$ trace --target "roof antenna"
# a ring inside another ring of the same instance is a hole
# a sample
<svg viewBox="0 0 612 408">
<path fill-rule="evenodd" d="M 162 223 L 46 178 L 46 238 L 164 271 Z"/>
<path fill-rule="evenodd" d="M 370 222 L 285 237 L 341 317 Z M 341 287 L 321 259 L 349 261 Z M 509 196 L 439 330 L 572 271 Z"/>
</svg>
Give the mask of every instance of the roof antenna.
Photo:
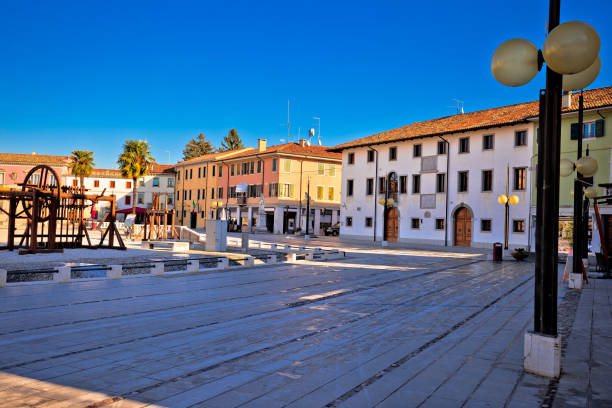
<svg viewBox="0 0 612 408">
<path fill-rule="evenodd" d="M 318 145 L 322 146 L 322 143 L 320 131 L 320 117 L 314 117 L 312 118 L 318 121 Z M 314 133 L 313 134 L 314 136 Z"/>
<path fill-rule="evenodd" d="M 315 133 L 315 129 L 313 128 L 312 127 L 309 131 L 309 137 L 308 135 L 307 145 L 310 146 L 311 146 L 311 139 L 314 135 Z"/>
<path fill-rule="evenodd" d="M 289 117 L 290 109 L 290 101 L 288 98 L 287 107 L 287 122 L 286 124 L 282 124 L 279 126 L 286 126 L 287 128 L 287 143 L 291 142 L 290 141 L 290 115 Z M 280 139 L 281 142 L 284 142 L 284 139 Z"/>
<path fill-rule="evenodd" d="M 447 106 L 450 107 L 455 107 L 456 109 L 456 114 L 462 114 L 464 113 L 464 109 L 463 107 L 464 101 L 454 98 L 453 99 L 457 105 L 453 106 Z"/>
</svg>

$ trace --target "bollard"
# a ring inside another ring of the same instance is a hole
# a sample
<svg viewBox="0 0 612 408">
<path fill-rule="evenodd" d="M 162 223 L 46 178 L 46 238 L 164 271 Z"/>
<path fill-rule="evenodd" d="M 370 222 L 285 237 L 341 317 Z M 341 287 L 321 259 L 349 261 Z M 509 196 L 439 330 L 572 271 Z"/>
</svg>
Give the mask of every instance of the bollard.
<svg viewBox="0 0 612 408">
<path fill-rule="evenodd" d="M 151 268 L 151 275 L 156 276 L 162 276 L 164 273 L 165 266 L 163 261 L 157 261 L 155 262 L 154 262 Z"/>
<path fill-rule="evenodd" d="M 229 266 L 229 259 L 227 258 L 220 258 L 217 264 L 217 268 L 222 269 L 227 269 Z"/>
<path fill-rule="evenodd" d="M 187 272 L 197 272 L 199 269 L 199 261 L 197 260 L 188 260 L 187 265 Z"/>
<path fill-rule="evenodd" d="M 277 258 L 276 254 L 270 254 L 272 255 L 268 255 L 268 257 L 266 263 L 267 264 L 276 264 L 277 262 Z"/>
<path fill-rule="evenodd" d="M 290 252 L 292 253 L 287 253 L 286 260 L 286 262 L 291 263 L 296 262 L 296 253 Z"/>
<path fill-rule="evenodd" d="M 254 266 L 255 264 L 255 258 L 252 256 L 246 256 L 245 259 L 244 265 L 250 267 Z"/>
<path fill-rule="evenodd" d="M 58 267 L 54 268 L 59 272 L 53 274 L 53 281 L 57 283 L 63 283 L 70 282 L 71 278 L 71 268 L 69 267 L 66 266 L 62 267 Z"/>
<path fill-rule="evenodd" d="M 6 287 L 7 281 L 7 270 L 3 269 L 0 269 L 0 288 L 5 287 Z"/>
<path fill-rule="evenodd" d="M 121 279 L 122 273 L 122 265 L 110 265 L 110 270 L 106 270 L 106 275 L 107 279 Z"/>
</svg>

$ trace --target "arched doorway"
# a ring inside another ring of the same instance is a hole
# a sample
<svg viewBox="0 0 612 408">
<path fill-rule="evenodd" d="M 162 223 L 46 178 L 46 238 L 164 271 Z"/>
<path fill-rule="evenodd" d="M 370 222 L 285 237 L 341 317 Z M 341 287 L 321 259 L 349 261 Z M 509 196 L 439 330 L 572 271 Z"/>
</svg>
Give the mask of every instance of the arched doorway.
<svg viewBox="0 0 612 408">
<path fill-rule="evenodd" d="M 395 207 L 390 207 L 386 212 L 386 223 L 385 240 L 391 242 L 397 242 L 399 233 L 399 227 L 398 212 Z"/>
<path fill-rule="evenodd" d="M 460 207 L 455 213 L 455 246 L 464 246 L 469 247 L 471 243 L 471 237 L 472 223 L 471 214 L 469 210 L 465 207 Z"/>
</svg>

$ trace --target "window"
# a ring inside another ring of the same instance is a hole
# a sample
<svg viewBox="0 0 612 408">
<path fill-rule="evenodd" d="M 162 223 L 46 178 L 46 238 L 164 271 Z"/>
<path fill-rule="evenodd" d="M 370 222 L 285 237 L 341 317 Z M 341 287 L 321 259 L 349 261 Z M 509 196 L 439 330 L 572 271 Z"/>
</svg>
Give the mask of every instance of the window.
<svg viewBox="0 0 612 408">
<path fill-rule="evenodd" d="M 216 173 L 215 175 L 216 171 L 216 166 L 213 165 L 212 168 L 212 177 L 215 177 Z"/>
<path fill-rule="evenodd" d="M 277 197 L 278 195 L 278 183 L 270 183 L 269 186 L 269 196 L 272 197 Z"/>
<path fill-rule="evenodd" d="M 282 189 L 280 193 L 281 197 L 293 197 L 294 189 L 294 188 L 293 184 L 284 183 L 281 186 Z"/>
<path fill-rule="evenodd" d="M 412 178 L 413 187 L 412 189 L 412 193 L 416 194 L 420 193 L 420 175 L 413 175 Z"/>
<path fill-rule="evenodd" d="M 411 221 L 411 228 L 414 229 L 419 229 L 420 227 L 420 219 L 418 218 L 412 218 Z"/>
<path fill-rule="evenodd" d="M 516 233 L 522 233 L 526 230 L 524 229 L 525 225 L 524 220 L 515 220 L 517 219 L 513 220 L 513 232 Z"/>
<path fill-rule="evenodd" d="M 132 184 L 131 181 L 127 181 L 126 184 L 126 188 L 128 189 L 132 188 Z"/>
<path fill-rule="evenodd" d="M 184 190 L 183 193 L 183 200 L 187 200 L 187 190 Z"/>
<path fill-rule="evenodd" d="M 126 205 L 130 205 L 131 203 L 131 195 L 126 195 L 125 198 L 125 203 Z"/>
<path fill-rule="evenodd" d="M 604 136 L 603 132 L 604 128 L 603 123 L 604 125 L 604 120 L 598 120 L 594 121 L 584 122 L 583 127 L 584 127 L 583 134 L 583 139 L 590 138 L 600 137 Z M 578 139 L 578 124 L 576 123 L 571 125 L 572 139 Z M 576 134 L 574 138 L 574 133 Z"/>
<path fill-rule="evenodd" d="M 374 180 L 373 178 L 369 178 L 367 179 L 366 180 L 366 195 L 372 195 L 374 192 Z"/>
<path fill-rule="evenodd" d="M 371 228 L 373 224 L 373 220 L 372 217 L 366 217 L 365 220 L 365 227 L 367 228 Z"/>
<path fill-rule="evenodd" d="M 141 179 L 140 177 L 139 184 L 141 186 L 145 186 L 145 180 L 143 176 Z"/>
<path fill-rule="evenodd" d="M 492 170 L 483 170 L 482 173 L 482 185 L 481 187 L 483 192 L 493 191 L 492 190 L 492 185 L 493 179 Z"/>
<path fill-rule="evenodd" d="M 321 176 L 323 176 L 325 174 L 324 169 L 324 163 L 318 163 L 318 170 L 317 174 Z"/>
<path fill-rule="evenodd" d="M 389 159 L 390 161 L 394 161 L 397 160 L 397 147 L 390 147 L 389 150 Z"/>
<path fill-rule="evenodd" d="M 445 227 L 445 219 L 441 218 L 437 218 L 435 221 L 435 229 L 438 230 L 443 230 Z"/>
<path fill-rule="evenodd" d="M 215 199 L 215 189 L 213 186 L 211 189 L 211 199 Z"/>
<path fill-rule="evenodd" d="M 77 179 L 73 179 L 72 181 L 72 185 L 75 187 L 78 187 L 78 181 Z"/>
<path fill-rule="evenodd" d="M 153 187 L 159 187 L 159 179 L 158 177 L 154 177 L 153 180 Z"/>
<path fill-rule="evenodd" d="M 413 146 L 413 157 L 421 157 L 422 147 L 422 145 L 420 144 L 416 144 L 414 145 Z"/>
<path fill-rule="evenodd" d="M 201 218 L 204 218 L 205 216 L 205 211 L 202 210 L 200 213 Z"/>
<path fill-rule="evenodd" d="M 459 153 L 469 153 L 469 138 L 465 137 L 467 138 L 460 138 L 459 141 Z"/>
<path fill-rule="evenodd" d="M 436 192 L 439 193 L 444 193 L 446 190 L 446 174 L 444 173 L 440 173 L 436 175 Z"/>
<path fill-rule="evenodd" d="M 188 178 L 188 171 L 186 168 L 184 171 L 184 180 L 187 180 Z"/>
<path fill-rule="evenodd" d="M 348 179 L 350 180 L 347 180 L 347 196 L 353 196 L 353 188 L 354 182 L 352 179 Z"/>
<path fill-rule="evenodd" d="M 168 194 L 167 197 L 167 201 L 168 205 L 173 205 L 173 194 Z"/>
<path fill-rule="evenodd" d="M 140 204 L 144 204 L 144 193 L 138 193 L 137 199 L 137 203 Z"/>
<path fill-rule="evenodd" d="M 346 217 L 346 226 L 348 227 L 352 227 L 352 217 Z"/>
<path fill-rule="evenodd" d="M 201 178 L 201 168 L 198 168 L 198 178 Z"/>
<path fill-rule="evenodd" d="M 350 165 L 354 164 L 354 162 L 355 154 L 353 153 L 349 153 L 348 156 L 348 164 Z"/>
<path fill-rule="evenodd" d="M 367 153 L 367 162 L 372 162 L 374 161 L 374 157 L 375 151 L 371 150 L 368 150 Z"/>
<path fill-rule="evenodd" d="M 484 135 L 483 138 L 483 150 L 493 150 L 494 146 L 494 135 L 490 134 L 492 135 Z"/>
<path fill-rule="evenodd" d="M 94 180 L 94 187 L 99 187 L 100 185 L 100 184 L 99 180 Z"/>
<path fill-rule="evenodd" d="M 323 200 L 324 189 L 323 186 L 317 186 L 316 191 L 316 196 L 317 200 Z"/>
<path fill-rule="evenodd" d="M 333 201 L 335 198 L 335 188 L 333 186 L 329 186 L 331 187 L 328 187 L 328 199 L 329 201 Z"/>
<path fill-rule="evenodd" d="M 255 172 L 255 163 L 256 162 L 252 161 L 250 163 L 250 174 L 254 174 Z"/>
<path fill-rule="evenodd" d="M 115 188 L 115 184 L 116 185 L 114 180 L 111 180 L 110 183 L 110 188 Z"/>
<path fill-rule="evenodd" d="M 492 223 L 491 219 L 482 219 L 481 222 L 481 232 L 491 232 L 492 228 Z"/>
<path fill-rule="evenodd" d="M 403 194 L 407 193 L 407 176 L 403 175 L 405 176 L 400 176 L 400 193 Z"/>
<path fill-rule="evenodd" d="M 223 173 L 223 169 L 222 165 L 219 165 L 218 168 L 218 177 L 222 177 Z"/>
<path fill-rule="evenodd" d="M 290 172 L 291 170 L 291 160 L 289 159 L 284 159 L 284 171 L 286 172 Z"/>
<path fill-rule="evenodd" d="M 167 181 L 167 187 L 173 187 L 174 185 L 174 179 L 172 178 L 168 178 Z"/>
<path fill-rule="evenodd" d="M 458 172 L 458 192 L 467 192 L 468 190 L 468 171 L 462 171 Z"/>
<path fill-rule="evenodd" d="M 0 172 L 0 185 L 4 184 L 5 182 L 5 174 L 4 172 Z"/>
<path fill-rule="evenodd" d="M 526 188 L 526 168 L 522 167 L 524 168 L 514 168 L 514 178 L 513 182 L 514 186 L 514 190 L 525 190 Z"/>
<path fill-rule="evenodd" d="M 527 144 L 527 131 L 522 130 L 524 131 L 516 131 L 515 134 L 515 146 L 526 146 Z"/>
<path fill-rule="evenodd" d="M 193 177 L 193 172 L 192 170 L 194 169 L 189 169 L 189 179 L 192 179 Z"/>
<path fill-rule="evenodd" d="M 447 152 L 447 143 L 444 141 L 438 141 L 437 146 L 437 151 L 439 155 L 446 154 Z"/>
<path fill-rule="evenodd" d="M 230 175 L 233 176 L 235 175 L 235 164 L 232 164 L 230 168 L 231 169 L 230 171 Z"/>
<path fill-rule="evenodd" d="M 206 199 L 206 189 L 202 189 L 202 199 Z"/>
<path fill-rule="evenodd" d="M 277 171 L 277 158 L 273 158 L 272 163 L 272 171 L 275 172 Z"/>
<path fill-rule="evenodd" d="M 180 180 L 180 173 L 181 175 L 180 169 L 177 173 L 177 180 L 181 181 Z"/>
<path fill-rule="evenodd" d="M 257 162 L 257 173 L 261 173 L 262 169 L 262 162 L 263 161 L 259 160 Z"/>
<path fill-rule="evenodd" d="M 384 177 L 379 177 L 379 194 L 381 194 L 385 193 L 386 187 L 386 178 Z"/>
<path fill-rule="evenodd" d="M 198 188 L 197 193 L 197 200 L 200 200 L 200 191 Z"/>
<path fill-rule="evenodd" d="M 223 199 L 223 187 L 218 187 L 218 191 L 217 198 L 219 199 Z"/>
<path fill-rule="evenodd" d="M 203 170 L 203 177 L 206 178 L 207 170 L 207 166 L 206 166 L 202 168 Z"/>
<path fill-rule="evenodd" d="M 329 176 L 334 177 L 335 177 L 336 172 L 335 169 L 335 164 L 331 163 L 330 165 L 329 163 L 328 174 Z"/>
<path fill-rule="evenodd" d="M 189 193 L 189 200 L 192 200 L 192 190 L 189 190 L 188 195 Z"/>
<path fill-rule="evenodd" d="M 241 174 L 248 174 L 249 170 L 249 164 L 248 162 L 244 162 L 243 164 L 242 162 L 242 169 Z"/>
</svg>

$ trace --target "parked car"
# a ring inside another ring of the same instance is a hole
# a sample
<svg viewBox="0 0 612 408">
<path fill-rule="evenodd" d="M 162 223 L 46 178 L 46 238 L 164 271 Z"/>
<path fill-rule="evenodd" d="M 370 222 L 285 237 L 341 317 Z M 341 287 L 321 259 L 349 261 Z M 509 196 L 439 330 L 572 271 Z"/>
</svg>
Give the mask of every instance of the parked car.
<svg viewBox="0 0 612 408">
<path fill-rule="evenodd" d="M 338 236 L 339 234 L 340 224 L 339 222 L 334 225 L 327 227 L 324 232 L 326 236 L 332 235 L 333 236 Z"/>
</svg>

